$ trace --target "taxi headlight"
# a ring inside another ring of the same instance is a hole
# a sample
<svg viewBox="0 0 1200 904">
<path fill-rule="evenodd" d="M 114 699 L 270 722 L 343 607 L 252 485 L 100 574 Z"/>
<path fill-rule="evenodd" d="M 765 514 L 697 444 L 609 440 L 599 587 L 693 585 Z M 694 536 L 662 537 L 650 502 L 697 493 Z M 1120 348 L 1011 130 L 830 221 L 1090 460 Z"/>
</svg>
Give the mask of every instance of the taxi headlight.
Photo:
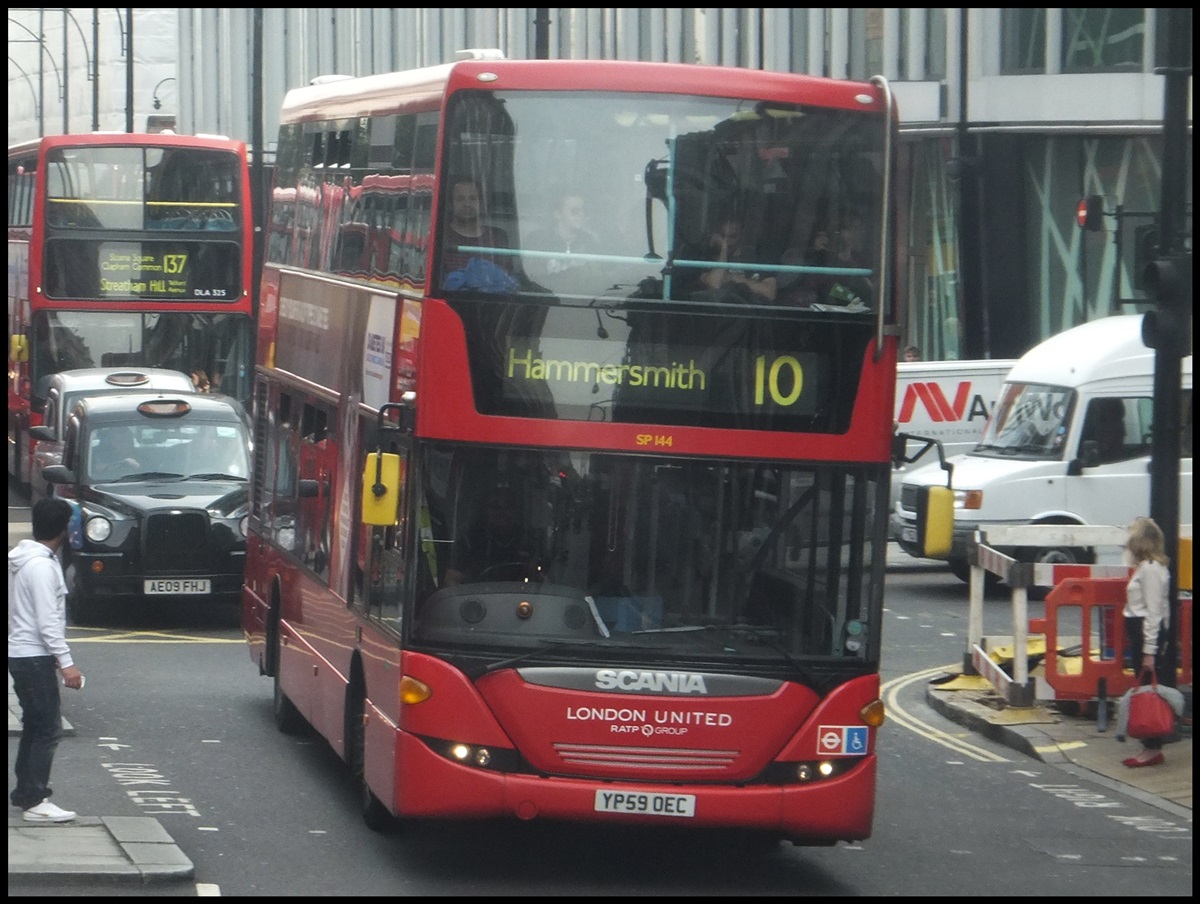
<svg viewBox="0 0 1200 904">
<path fill-rule="evenodd" d="M 112 524 L 108 519 L 101 516 L 95 516 L 90 518 L 85 522 L 84 531 L 87 538 L 93 542 L 102 542 L 109 538 L 112 532 Z"/>
</svg>

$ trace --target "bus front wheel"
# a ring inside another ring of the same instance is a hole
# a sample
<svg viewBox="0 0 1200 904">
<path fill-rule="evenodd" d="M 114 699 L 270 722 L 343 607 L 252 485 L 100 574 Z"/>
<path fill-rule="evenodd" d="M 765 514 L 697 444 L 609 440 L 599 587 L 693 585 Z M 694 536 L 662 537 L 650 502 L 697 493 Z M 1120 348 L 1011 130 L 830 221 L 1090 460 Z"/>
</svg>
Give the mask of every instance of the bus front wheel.
<svg viewBox="0 0 1200 904">
<path fill-rule="evenodd" d="M 353 780 L 359 791 L 361 812 L 365 823 L 372 831 L 384 834 L 395 833 L 400 827 L 400 821 L 391 814 L 383 803 L 369 787 L 365 774 L 365 724 L 367 716 L 367 700 L 362 693 L 351 696 L 347 709 L 347 759 Z"/>
<path fill-rule="evenodd" d="M 277 612 L 273 612 L 271 617 L 274 630 L 268 632 L 268 636 L 274 638 L 270 643 L 271 652 L 273 685 L 272 716 L 279 731 L 285 734 L 292 735 L 300 733 L 306 725 L 304 717 L 286 694 L 281 685 L 281 632 L 279 628 Z"/>
</svg>

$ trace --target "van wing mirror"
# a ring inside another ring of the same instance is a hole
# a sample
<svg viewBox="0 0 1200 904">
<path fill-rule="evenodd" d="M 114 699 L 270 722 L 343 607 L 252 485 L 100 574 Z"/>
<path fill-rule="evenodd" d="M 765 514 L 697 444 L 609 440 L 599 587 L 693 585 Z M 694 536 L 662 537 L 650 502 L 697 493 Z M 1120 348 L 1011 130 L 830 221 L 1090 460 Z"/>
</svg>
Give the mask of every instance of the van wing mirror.
<svg viewBox="0 0 1200 904">
<path fill-rule="evenodd" d="M 917 542 L 923 557 L 941 559 L 948 558 L 952 548 L 954 522 L 954 499 L 953 492 L 949 487 L 933 486 L 919 487 L 916 505 Z"/>
<path fill-rule="evenodd" d="M 1079 455 L 1068 463 L 1067 476 L 1079 476 L 1085 468 L 1093 467 L 1101 463 L 1098 443 L 1094 440 L 1085 440 L 1080 443 Z"/>
<path fill-rule="evenodd" d="M 1086 440 L 1081 443 L 1080 450 L 1080 455 L 1081 463 L 1086 467 L 1093 466 L 1100 463 L 1100 454 L 1099 445 L 1096 440 Z"/>
<path fill-rule="evenodd" d="M 947 459 L 944 447 L 940 440 L 913 434 L 896 432 L 893 436 L 892 445 L 892 452 L 893 466 L 898 467 L 902 464 L 910 464 L 918 460 L 931 448 L 936 448 L 938 458 L 941 468 L 947 472 L 947 488 L 953 486 L 951 482 L 953 466 Z M 920 444 L 918 451 L 911 455 L 907 454 L 909 441 Z"/>
</svg>

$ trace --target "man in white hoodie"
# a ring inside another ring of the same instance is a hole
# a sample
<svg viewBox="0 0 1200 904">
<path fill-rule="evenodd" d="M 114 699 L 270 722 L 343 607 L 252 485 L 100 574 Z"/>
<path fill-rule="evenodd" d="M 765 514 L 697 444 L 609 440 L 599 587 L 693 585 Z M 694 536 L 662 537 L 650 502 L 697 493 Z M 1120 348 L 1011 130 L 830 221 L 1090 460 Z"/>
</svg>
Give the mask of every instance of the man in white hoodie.
<svg viewBox="0 0 1200 904">
<path fill-rule="evenodd" d="M 13 806 L 22 809 L 24 821 L 35 823 L 58 823 L 74 820 L 77 814 L 52 804 L 49 782 L 53 758 L 61 733 L 59 670 L 65 687 L 82 689 L 85 677 L 74 664 L 66 639 L 66 585 L 57 552 L 68 542 L 68 528 L 72 513 L 71 504 L 59 497 L 39 500 L 32 509 L 32 539 L 22 539 L 9 553 L 8 597 L 9 601 L 8 666 L 22 711 L 22 730 L 14 770 L 18 784 L 9 797 Z"/>
</svg>

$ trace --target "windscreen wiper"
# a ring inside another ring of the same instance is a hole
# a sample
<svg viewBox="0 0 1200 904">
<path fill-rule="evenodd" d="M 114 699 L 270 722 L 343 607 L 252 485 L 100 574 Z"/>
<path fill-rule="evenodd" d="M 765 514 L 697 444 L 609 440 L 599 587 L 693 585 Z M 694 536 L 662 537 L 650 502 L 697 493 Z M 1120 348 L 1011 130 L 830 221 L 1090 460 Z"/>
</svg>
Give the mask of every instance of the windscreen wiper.
<svg viewBox="0 0 1200 904">
<path fill-rule="evenodd" d="M 546 640 L 543 646 L 497 662 L 491 663 L 486 667 L 485 672 L 490 672 L 505 668 L 548 652 L 553 648 L 556 653 L 568 650 L 602 648 L 606 649 L 621 648 L 635 649 L 648 652 L 661 652 L 663 648 L 648 648 L 616 642 L 610 640 L 564 641 Z"/>
<path fill-rule="evenodd" d="M 131 482 L 141 480 L 168 479 L 183 479 L 183 475 L 178 473 L 153 471 L 147 471 L 123 476 L 114 481 L 106 481 L 109 482 Z"/>
<path fill-rule="evenodd" d="M 629 633 L 636 635 L 650 634 L 722 633 L 735 639 L 739 636 L 750 638 L 775 653 L 789 665 L 803 682 L 811 687 L 815 687 L 814 678 L 804 665 L 775 640 L 778 633 L 777 629 L 767 627 L 744 624 L 731 625 L 707 623 L 640 630 Z M 728 652 L 738 652 L 736 649 Z"/>
</svg>

